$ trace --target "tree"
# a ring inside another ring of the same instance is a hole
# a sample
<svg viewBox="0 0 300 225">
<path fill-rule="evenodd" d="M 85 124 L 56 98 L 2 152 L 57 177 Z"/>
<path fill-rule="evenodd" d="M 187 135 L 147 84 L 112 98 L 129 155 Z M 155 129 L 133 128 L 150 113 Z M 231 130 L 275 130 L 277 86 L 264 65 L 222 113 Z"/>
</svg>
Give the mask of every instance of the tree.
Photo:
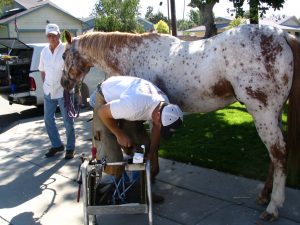
<svg viewBox="0 0 300 225">
<path fill-rule="evenodd" d="M 278 10 L 283 7 L 283 5 L 286 0 L 247 0 L 249 3 L 249 11 L 250 23 L 253 24 L 258 24 L 259 20 L 259 18 L 266 14 L 266 11 L 271 8 Z M 242 8 L 245 0 L 228 0 L 234 3 L 233 4 L 233 5 L 236 10 L 236 17 L 240 17 L 238 16 L 244 17 L 245 12 Z"/>
<path fill-rule="evenodd" d="M 168 18 L 164 16 L 162 12 L 158 11 L 155 15 L 153 12 L 153 8 L 152 6 L 148 6 L 147 9 L 147 13 L 146 11 L 145 17 L 146 19 L 154 24 L 158 23 L 160 20 L 165 21 L 168 25 L 169 23 Z"/>
<path fill-rule="evenodd" d="M 154 26 L 155 30 L 159 33 L 162 33 L 169 34 L 170 30 L 169 31 L 169 27 L 168 25 L 165 21 L 161 20 L 156 24 Z"/>
<path fill-rule="evenodd" d="M 214 23 L 213 10 L 214 5 L 220 1 L 218 0 L 191 0 L 189 6 L 193 7 L 193 8 L 197 7 L 200 11 L 204 26 L 206 27 L 205 38 L 207 38 L 217 34 L 217 30 Z M 283 5 L 286 0 L 247 0 L 248 4 L 249 2 L 250 9 L 249 11 L 250 23 L 258 23 L 258 19 L 264 15 L 269 8 L 274 8 L 272 9 L 278 10 L 283 7 Z M 236 10 L 236 17 L 244 17 L 244 13 L 243 6 L 245 0 L 230 0 L 233 4 L 233 5 Z"/>
<path fill-rule="evenodd" d="M 192 21 L 188 20 L 177 20 L 177 24 L 178 30 L 183 31 L 191 28 L 195 26 L 195 25 Z"/>
<path fill-rule="evenodd" d="M 201 13 L 200 10 L 190 10 L 189 14 L 188 16 L 190 21 L 196 25 L 202 25 L 203 23 L 203 17 L 201 17 Z"/>
<path fill-rule="evenodd" d="M 3 9 L 5 9 L 5 7 L 11 6 L 13 4 L 13 0 L 0 0 L 0 15 L 4 14 L 3 13 Z"/>
<path fill-rule="evenodd" d="M 216 3 L 220 1 L 218 0 L 191 0 L 190 4 L 188 5 L 194 8 L 198 8 L 200 12 L 200 16 L 201 20 L 206 29 L 205 34 L 205 38 L 208 38 L 217 34 L 217 30 L 216 26 L 214 22 L 213 8 Z"/>
<path fill-rule="evenodd" d="M 95 23 L 95 30 L 103 31 L 107 32 L 111 31 L 134 32 L 141 29 L 138 24 L 136 17 L 138 14 L 138 8 L 139 0 L 99 0 L 95 6 L 94 12 L 97 16 Z"/>
</svg>

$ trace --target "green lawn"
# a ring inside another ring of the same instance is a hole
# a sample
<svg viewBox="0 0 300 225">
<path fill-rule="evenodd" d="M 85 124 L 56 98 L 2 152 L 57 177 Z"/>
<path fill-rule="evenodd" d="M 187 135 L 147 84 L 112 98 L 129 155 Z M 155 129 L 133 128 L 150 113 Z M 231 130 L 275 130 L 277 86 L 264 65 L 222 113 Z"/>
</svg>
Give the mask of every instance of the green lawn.
<svg viewBox="0 0 300 225">
<path fill-rule="evenodd" d="M 178 130 L 172 138 L 166 141 L 162 140 L 159 152 L 161 157 L 214 169 L 233 174 L 261 180 L 265 180 L 268 170 L 269 162 L 269 158 L 267 150 L 258 135 L 251 116 L 246 110 L 244 106 L 239 103 L 235 103 L 221 110 L 209 113 L 197 113 L 184 116 L 184 127 Z M 283 124 L 286 126 L 287 117 L 284 111 L 283 118 Z"/>
</svg>

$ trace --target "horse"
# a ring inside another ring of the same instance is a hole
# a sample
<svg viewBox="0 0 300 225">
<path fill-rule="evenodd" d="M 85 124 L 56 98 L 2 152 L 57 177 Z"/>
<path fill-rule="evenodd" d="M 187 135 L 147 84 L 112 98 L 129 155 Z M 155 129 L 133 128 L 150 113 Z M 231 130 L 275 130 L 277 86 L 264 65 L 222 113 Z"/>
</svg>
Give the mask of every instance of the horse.
<svg viewBox="0 0 300 225">
<path fill-rule="evenodd" d="M 105 71 L 108 76 L 127 75 L 138 77 L 151 81 L 166 93 L 172 103 L 178 104 L 184 112 L 210 112 L 224 107 L 237 101 L 241 102 L 252 116 L 258 133 L 268 151 L 270 158 L 269 174 L 264 185 L 257 198 L 257 202 L 261 204 L 268 204 L 265 210 L 261 213 L 260 218 L 266 220 L 276 220 L 279 216 L 279 208 L 283 205 L 285 198 L 285 186 L 288 162 L 293 171 L 300 162 L 299 138 L 300 134 L 300 43 L 295 37 L 275 27 L 258 25 L 244 25 L 224 32 L 211 38 L 188 42 L 169 35 L 153 33 L 134 34 L 117 32 L 94 32 L 81 35 L 72 39 L 70 33 L 66 33 L 67 44 L 63 57 L 65 61 L 65 66 L 61 82 L 64 88 L 68 90 L 72 89 L 75 83 L 83 78 L 92 66 L 96 66 Z M 286 140 L 282 132 L 281 117 L 282 109 L 287 100 L 289 109 L 288 118 L 288 135 Z M 288 161 L 288 155 L 292 160 Z"/>
</svg>

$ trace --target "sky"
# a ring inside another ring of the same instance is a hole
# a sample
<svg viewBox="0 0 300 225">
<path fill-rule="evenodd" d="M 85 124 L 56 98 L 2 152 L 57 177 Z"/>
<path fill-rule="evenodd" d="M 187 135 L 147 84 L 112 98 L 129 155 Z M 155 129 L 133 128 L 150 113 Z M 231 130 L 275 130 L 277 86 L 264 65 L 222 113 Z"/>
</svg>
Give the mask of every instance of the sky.
<svg viewBox="0 0 300 225">
<path fill-rule="evenodd" d="M 88 17 L 92 11 L 93 8 L 97 0 L 50 0 L 54 3 L 60 7 L 74 16 L 79 18 L 84 17 Z M 286 0 L 283 9 L 275 11 L 271 10 L 268 11 L 267 16 L 269 16 L 273 14 L 278 15 L 296 16 L 298 19 L 300 16 L 300 0 Z M 167 0 L 140 0 L 140 12 L 142 17 L 144 17 L 148 6 L 152 6 L 154 10 L 154 13 L 160 11 L 167 17 L 168 13 L 167 12 Z M 184 19 L 182 18 L 188 19 L 188 13 L 191 8 L 186 6 L 191 0 L 175 0 L 176 10 L 176 19 Z M 216 17 L 220 16 L 224 17 L 228 17 L 231 15 L 227 13 L 227 9 L 230 8 L 232 9 L 232 3 L 227 0 L 220 0 L 214 7 L 213 11 Z M 162 5 L 160 6 L 159 2 L 162 2 Z"/>
</svg>

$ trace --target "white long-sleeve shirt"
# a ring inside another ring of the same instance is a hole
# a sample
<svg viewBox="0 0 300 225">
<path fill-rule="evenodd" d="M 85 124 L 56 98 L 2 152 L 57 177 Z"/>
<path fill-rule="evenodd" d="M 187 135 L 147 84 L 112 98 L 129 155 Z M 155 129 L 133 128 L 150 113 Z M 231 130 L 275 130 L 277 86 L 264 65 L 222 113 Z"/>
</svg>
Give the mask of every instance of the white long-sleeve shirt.
<svg viewBox="0 0 300 225">
<path fill-rule="evenodd" d="M 60 43 L 55 49 L 53 53 L 51 52 L 50 47 L 51 46 L 46 46 L 41 52 L 39 67 L 38 67 L 41 72 L 45 72 L 45 80 L 43 86 L 44 94 L 49 95 L 50 93 L 51 99 L 63 98 L 63 88 L 60 83 L 61 78 L 62 76 L 62 72 L 64 64 L 64 60 L 63 60 L 62 56 L 64 52 L 64 46 L 60 41 Z"/>
</svg>

